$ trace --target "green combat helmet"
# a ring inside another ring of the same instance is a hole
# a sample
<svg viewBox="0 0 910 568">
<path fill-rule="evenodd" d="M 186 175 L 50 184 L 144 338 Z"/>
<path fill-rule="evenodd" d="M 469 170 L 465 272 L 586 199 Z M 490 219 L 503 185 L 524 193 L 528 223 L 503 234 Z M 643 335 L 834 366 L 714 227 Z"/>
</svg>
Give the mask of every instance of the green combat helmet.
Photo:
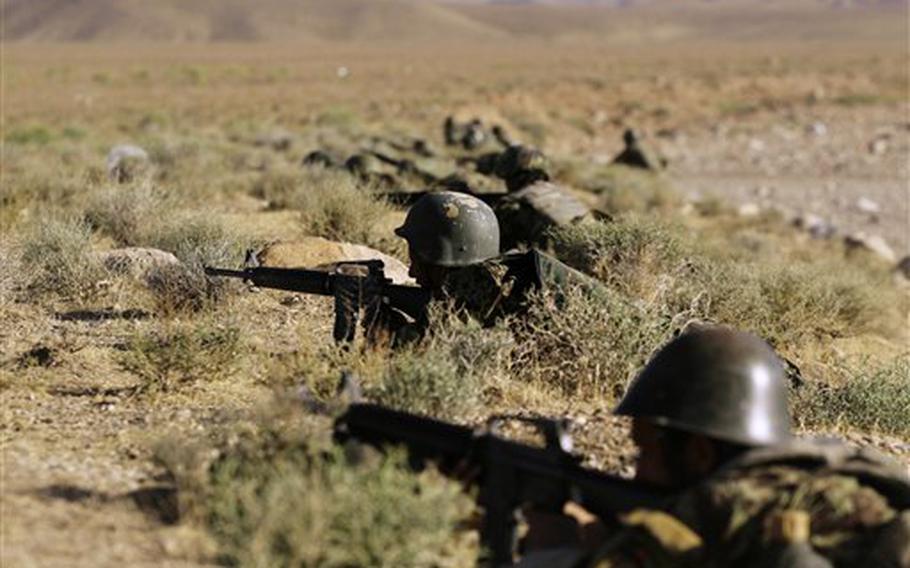
<svg viewBox="0 0 910 568">
<path fill-rule="evenodd" d="M 447 267 L 460 267 L 479 263 L 499 255 L 500 233 L 497 219 L 492 209 L 482 201 L 470 195 L 448 191 L 427 194 L 419 199 L 410 209 L 403 225 L 395 230 L 396 234 L 407 241 L 413 255 L 423 262 L 433 265 Z"/>
<path fill-rule="evenodd" d="M 658 425 L 709 436 L 724 441 L 751 446 L 772 445 L 787 442 L 791 438 L 785 372 L 779 358 L 767 343 L 752 334 L 719 327 L 710 327 L 682 334 L 663 347 L 636 378 L 616 410 L 616 414 L 653 420 Z"/>
</svg>

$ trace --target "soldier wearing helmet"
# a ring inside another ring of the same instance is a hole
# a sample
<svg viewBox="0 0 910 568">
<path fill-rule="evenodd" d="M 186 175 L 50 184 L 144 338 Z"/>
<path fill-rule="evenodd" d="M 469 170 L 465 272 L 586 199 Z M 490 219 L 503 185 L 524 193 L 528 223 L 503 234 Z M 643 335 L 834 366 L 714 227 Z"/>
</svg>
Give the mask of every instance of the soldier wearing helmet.
<svg viewBox="0 0 910 568">
<path fill-rule="evenodd" d="M 556 544 L 576 544 L 574 549 L 532 551 L 519 566 L 582 567 L 722 566 L 815 568 L 834 567 L 910 566 L 910 483 L 904 474 L 879 457 L 838 444 L 794 440 L 786 396 L 786 379 L 782 364 L 770 346 L 754 335 L 721 327 L 702 327 L 683 333 L 661 349 L 631 384 L 615 413 L 632 418 L 632 437 L 638 449 L 636 478 L 643 482 L 679 491 L 680 496 L 664 511 L 637 510 L 621 518 L 617 529 L 610 532 L 583 513 L 573 515 L 586 523 L 582 527 L 565 517 L 530 516 L 529 548 L 545 539 L 552 548 L 555 533 L 562 533 Z"/>
<path fill-rule="evenodd" d="M 568 267 L 556 259 L 537 250 L 500 253 L 500 228 L 494 211 L 478 198 L 458 192 L 441 191 L 428 194 L 419 199 L 408 212 L 405 223 L 394 232 L 407 241 L 410 260 L 410 275 L 422 286 L 432 291 L 436 297 L 452 299 L 459 307 L 465 308 L 485 324 L 490 324 L 503 315 L 518 313 L 525 308 L 528 295 L 531 291 L 577 284 L 586 289 L 594 289 L 600 286 L 596 281 Z"/>
</svg>

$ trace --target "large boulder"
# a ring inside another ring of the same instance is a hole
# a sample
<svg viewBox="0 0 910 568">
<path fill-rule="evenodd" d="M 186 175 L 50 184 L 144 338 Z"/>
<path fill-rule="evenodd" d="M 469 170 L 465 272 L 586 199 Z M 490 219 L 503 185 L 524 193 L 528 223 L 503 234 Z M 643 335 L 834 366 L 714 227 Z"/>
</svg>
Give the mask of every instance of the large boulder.
<svg viewBox="0 0 910 568">
<path fill-rule="evenodd" d="M 397 259 L 367 246 L 349 243 L 331 241 L 320 237 L 306 237 L 296 241 L 281 241 L 272 243 L 266 246 L 256 254 L 256 259 L 261 266 L 284 268 L 318 268 L 330 266 L 345 262 L 364 260 L 382 260 L 385 266 L 385 275 L 397 284 L 414 284 L 413 280 L 408 274 L 408 267 Z"/>
</svg>

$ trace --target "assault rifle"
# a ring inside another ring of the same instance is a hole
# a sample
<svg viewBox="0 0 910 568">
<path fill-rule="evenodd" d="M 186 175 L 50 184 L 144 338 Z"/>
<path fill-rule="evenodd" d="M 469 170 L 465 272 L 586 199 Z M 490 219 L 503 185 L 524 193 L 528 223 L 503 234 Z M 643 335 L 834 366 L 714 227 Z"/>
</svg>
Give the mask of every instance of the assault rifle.
<svg viewBox="0 0 910 568">
<path fill-rule="evenodd" d="M 258 287 L 334 297 L 335 301 L 335 319 L 333 329 L 333 336 L 336 342 L 348 342 L 354 339 L 361 310 L 364 314 L 362 321 L 368 338 L 372 337 L 388 314 L 384 308 L 393 308 L 420 322 L 425 320 L 426 307 L 431 298 L 429 291 L 420 287 L 393 284 L 384 274 L 384 263 L 380 260 L 365 260 L 338 264 L 330 271 L 289 268 L 251 267 L 239 270 L 205 267 L 205 273 L 210 276 L 240 278 Z"/>
<path fill-rule="evenodd" d="M 540 418 L 498 417 L 491 420 L 486 427 L 477 430 L 386 408 L 378 405 L 362 403 L 352 405 L 335 423 L 335 439 L 341 442 L 351 439 L 374 446 L 401 445 L 406 447 L 412 465 L 419 468 L 425 461 L 433 461 L 443 473 L 454 475 L 466 471 L 477 472 L 468 482 L 479 487 L 478 502 L 486 510 L 480 535 L 491 556 L 492 566 L 513 563 L 516 545 L 516 513 L 522 506 L 531 506 L 536 510 L 560 513 L 567 501 L 574 501 L 605 520 L 615 519 L 617 515 L 638 508 L 665 508 L 669 503 L 670 494 L 636 482 L 582 467 L 577 456 L 571 454 L 571 440 L 564 421 Z M 506 439 L 497 435 L 496 430 L 503 421 L 518 420 L 531 424 L 544 437 L 545 445 L 541 448 Z"/>
</svg>

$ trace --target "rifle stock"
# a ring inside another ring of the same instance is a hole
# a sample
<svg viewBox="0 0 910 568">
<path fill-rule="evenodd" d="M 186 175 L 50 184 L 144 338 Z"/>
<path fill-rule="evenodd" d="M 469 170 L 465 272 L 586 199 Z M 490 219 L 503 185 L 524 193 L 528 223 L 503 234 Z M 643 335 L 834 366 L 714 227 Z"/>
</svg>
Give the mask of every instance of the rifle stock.
<svg viewBox="0 0 910 568">
<path fill-rule="evenodd" d="M 444 474 L 468 469 L 480 472 L 474 481 L 479 487 L 479 502 L 486 509 L 482 537 L 490 552 L 495 565 L 513 562 L 515 546 L 515 513 L 520 507 L 528 505 L 543 511 L 560 512 L 567 501 L 575 501 L 603 519 L 610 519 L 637 508 L 657 509 L 666 507 L 671 495 L 664 491 L 581 466 L 578 459 L 555 441 L 565 441 L 556 421 L 536 420 L 535 424 L 544 429 L 553 427 L 558 436 L 545 436 L 551 440 L 544 449 L 505 439 L 488 430 L 477 430 L 370 404 L 354 404 L 335 422 L 336 439 L 342 441 L 351 438 L 374 446 L 401 445 L 406 447 L 413 465 L 418 466 L 426 460 L 434 461 Z"/>
</svg>

